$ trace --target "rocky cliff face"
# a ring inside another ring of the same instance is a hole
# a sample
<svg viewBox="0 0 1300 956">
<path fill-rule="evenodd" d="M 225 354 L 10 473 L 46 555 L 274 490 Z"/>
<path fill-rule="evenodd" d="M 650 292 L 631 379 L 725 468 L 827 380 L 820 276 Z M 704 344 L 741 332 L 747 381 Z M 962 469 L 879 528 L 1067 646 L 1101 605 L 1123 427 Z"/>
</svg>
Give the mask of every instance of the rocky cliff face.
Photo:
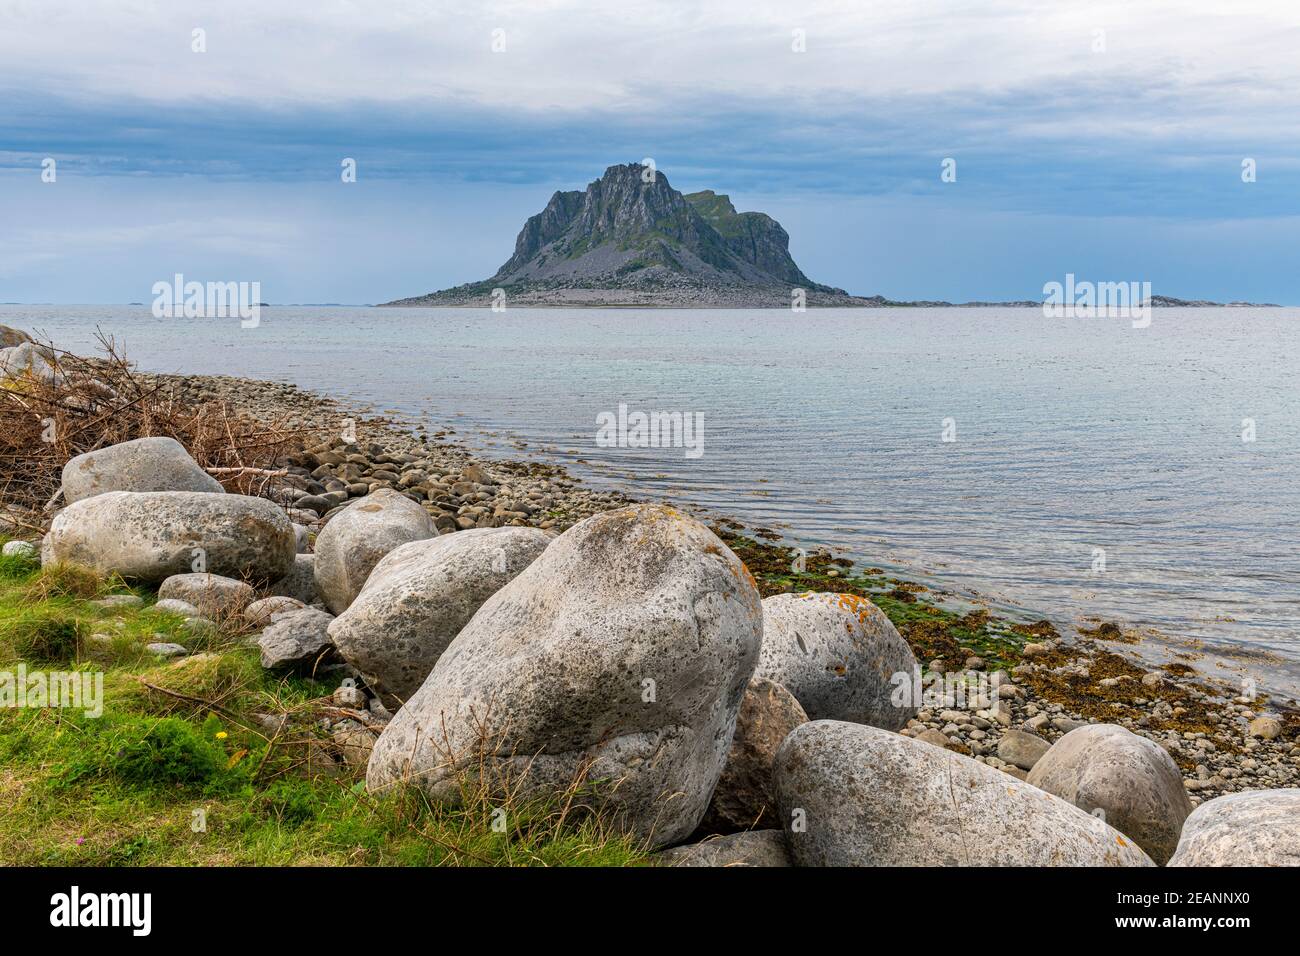
<svg viewBox="0 0 1300 956">
<path fill-rule="evenodd" d="M 804 288 L 809 295 L 849 299 L 843 291 L 813 283 L 797 266 L 788 252 L 789 236 L 776 220 L 760 212 L 738 213 L 727 196 L 708 190 L 685 195 L 673 188 L 664 173 L 629 164 L 612 166 L 584 191 L 556 191 L 543 211 L 529 218 L 518 235 L 513 256 L 490 279 L 391 304 L 469 304 L 499 288 L 509 297 L 542 304 L 562 304 L 566 297 L 574 304 L 621 304 L 619 292 L 627 292 L 626 304 L 698 304 L 715 304 L 759 298 L 765 304 L 788 306 L 793 288 Z"/>
</svg>

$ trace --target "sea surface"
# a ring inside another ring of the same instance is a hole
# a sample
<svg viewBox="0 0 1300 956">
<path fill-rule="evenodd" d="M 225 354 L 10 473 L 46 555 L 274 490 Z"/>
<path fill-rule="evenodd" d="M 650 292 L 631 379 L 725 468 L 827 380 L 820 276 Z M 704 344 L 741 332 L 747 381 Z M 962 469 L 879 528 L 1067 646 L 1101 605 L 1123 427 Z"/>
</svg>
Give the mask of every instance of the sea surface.
<svg viewBox="0 0 1300 956">
<path fill-rule="evenodd" d="M 1300 686 L 1300 309 L 1156 309 L 1147 329 L 1122 319 L 1048 319 L 1037 309 L 755 310 L 508 310 L 268 307 L 251 330 L 234 319 L 155 319 L 147 306 L 0 306 L 0 322 L 44 334 L 73 352 L 92 349 L 97 328 L 111 334 L 140 367 L 155 371 L 235 375 L 293 382 L 439 427 L 449 423 L 462 441 L 501 458 L 531 453 L 563 464 L 593 485 L 702 504 L 753 526 L 774 527 L 793 545 L 841 549 L 844 555 L 1029 618 L 1047 617 L 1066 629 L 1104 619 L 1147 631 L 1138 652 L 1188 655 L 1198 669 L 1234 680 L 1248 674 L 1291 697 Z M 602 447 L 597 441 L 600 415 L 617 415 L 621 403 L 629 410 L 702 415 L 703 449 Z"/>
</svg>

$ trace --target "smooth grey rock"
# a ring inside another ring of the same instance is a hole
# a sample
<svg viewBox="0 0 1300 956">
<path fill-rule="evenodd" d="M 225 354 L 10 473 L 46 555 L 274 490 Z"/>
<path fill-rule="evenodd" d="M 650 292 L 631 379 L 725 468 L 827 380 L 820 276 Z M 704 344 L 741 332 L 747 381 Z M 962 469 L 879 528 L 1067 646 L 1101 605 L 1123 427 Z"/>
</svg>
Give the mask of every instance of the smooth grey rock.
<svg viewBox="0 0 1300 956">
<path fill-rule="evenodd" d="M 183 646 L 175 643 L 167 642 L 155 642 L 146 645 L 146 650 L 159 656 L 166 657 L 184 657 L 190 652 Z"/>
<path fill-rule="evenodd" d="M 166 578 L 159 587 L 159 597 L 163 599 L 176 599 L 190 603 L 206 616 L 215 617 L 233 616 L 256 599 L 256 591 L 245 582 L 215 574 L 190 572 Z"/>
<path fill-rule="evenodd" d="M 772 767 L 776 753 L 786 736 L 798 726 L 808 721 L 808 716 L 793 695 L 781 684 L 756 676 L 749 682 L 744 694 L 727 760 L 714 792 L 703 826 L 718 831 L 765 827 L 779 825 L 772 791 Z"/>
<path fill-rule="evenodd" d="M 417 691 L 445 649 L 489 597 L 512 580 L 545 550 L 552 539 L 539 529 L 516 527 L 472 530 L 406 543 L 387 554 L 377 563 L 353 603 L 331 624 L 330 636 L 344 658 L 364 676 L 367 684 L 391 705 L 406 701 Z"/>
<path fill-rule="evenodd" d="M 114 594 L 88 602 L 102 608 L 130 608 L 141 607 L 144 603 L 143 598 L 133 594 Z"/>
<path fill-rule="evenodd" d="M 306 605 L 301 601 L 292 597 L 282 596 L 271 596 L 254 601 L 243 608 L 243 616 L 245 623 L 254 628 L 263 628 L 274 621 L 277 616 L 303 609 Z"/>
<path fill-rule="evenodd" d="M 31 560 L 39 559 L 39 549 L 33 542 L 14 540 L 5 543 L 2 550 L 3 555 L 7 557 L 19 557 Z"/>
<path fill-rule="evenodd" d="M 998 759 L 1027 771 L 1031 770 L 1042 757 L 1050 750 L 1051 744 L 1040 736 L 1025 730 L 1008 729 L 998 743 L 997 752 Z"/>
<path fill-rule="evenodd" d="M 311 538 L 312 532 L 307 526 L 294 522 L 293 527 L 295 535 L 295 543 L 298 554 L 308 553 L 311 549 Z"/>
<path fill-rule="evenodd" d="M 266 592 L 271 596 L 290 597 L 304 604 L 314 604 L 321 598 L 317 589 L 315 572 L 316 554 L 297 553 L 294 557 L 290 570 L 286 575 L 269 585 Z"/>
<path fill-rule="evenodd" d="M 791 867 L 784 831 L 777 829 L 747 831 L 709 839 L 697 843 L 661 851 L 654 858 L 657 865 L 681 867 Z"/>
<path fill-rule="evenodd" d="M 798 866 L 1152 866 L 1151 860 L 1129 838 L 1071 804 L 975 760 L 878 728 L 838 721 L 817 721 L 802 725 L 789 735 L 779 750 L 774 769 L 774 784 L 792 858 Z"/>
<path fill-rule="evenodd" d="M 1300 789 L 1273 789 L 1230 794 L 1207 801 L 1194 809 L 1185 821 L 1178 846 L 1168 865 L 1174 867 L 1219 866 L 1300 866 Z"/>
<path fill-rule="evenodd" d="M 174 598 L 165 598 L 155 603 L 154 610 L 180 615 L 187 618 L 197 618 L 202 616 L 201 611 L 194 605 L 186 601 Z"/>
<path fill-rule="evenodd" d="M 909 693 L 904 700 L 893 692 L 902 685 L 910 692 L 917 663 L 911 649 L 881 610 L 868 600 L 845 594 L 807 592 L 775 595 L 764 600 L 764 642 L 756 674 L 782 684 L 796 697 L 810 718 L 845 720 L 895 730 L 903 728 L 919 709 Z M 894 676 L 902 674 L 905 684 Z"/>
<path fill-rule="evenodd" d="M 278 617 L 264 629 L 258 640 L 261 651 L 261 663 L 264 668 L 273 669 L 302 667 L 310 671 L 333 651 L 328 635 L 328 627 L 334 616 L 313 608 L 305 608 Z"/>
<path fill-rule="evenodd" d="M 80 564 L 147 583 L 159 583 L 172 575 L 194 571 L 194 562 L 202 556 L 204 571 L 256 582 L 281 578 L 292 566 L 294 554 L 293 530 L 286 516 L 270 501 L 250 496 L 196 492 L 117 492 L 104 493 L 68 506 L 55 516 L 43 543 L 42 561 Z"/>
<path fill-rule="evenodd" d="M 377 792 L 409 779 L 438 798 L 456 800 L 460 793 L 458 775 L 472 772 L 482 758 L 494 784 L 509 776 L 520 795 L 554 794 L 578 780 L 598 782 L 598 793 L 587 801 L 600 804 L 617 824 L 655 846 L 687 838 L 701 820 L 726 759 L 745 686 L 752 675 L 761 643 L 762 611 L 755 583 L 741 561 L 704 525 L 666 506 L 639 505 L 598 514 L 575 525 L 551 543 L 539 558 L 485 603 L 443 654 L 426 681 L 381 734 L 368 768 L 368 787 Z"/>
<path fill-rule="evenodd" d="M 1174 853 L 1184 821 L 1193 810 L 1180 771 L 1168 753 L 1157 744 L 1118 725 L 1098 724 L 1078 728 L 1061 737 L 1034 765 L 1026 781 L 1095 815 L 1100 810 L 1102 819 L 1134 840 L 1157 864 L 1164 865 Z"/>
<path fill-rule="evenodd" d="M 390 489 L 378 489 L 373 493 L 350 504 L 332 518 L 318 535 L 315 544 L 315 576 L 317 589 L 327 606 L 336 614 L 346 610 L 360 591 L 371 571 L 381 558 L 396 548 L 408 542 L 436 537 L 439 533 L 430 517 L 421 506 L 405 495 Z"/>
<path fill-rule="evenodd" d="M 62 473 L 62 484 L 65 503 L 70 504 L 110 491 L 147 492 L 178 491 L 225 493 L 218 481 L 204 471 L 175 439 L 164 437 L 147 437 L 117 444 L 75 456 L 65 464 Z"/>
</svg>

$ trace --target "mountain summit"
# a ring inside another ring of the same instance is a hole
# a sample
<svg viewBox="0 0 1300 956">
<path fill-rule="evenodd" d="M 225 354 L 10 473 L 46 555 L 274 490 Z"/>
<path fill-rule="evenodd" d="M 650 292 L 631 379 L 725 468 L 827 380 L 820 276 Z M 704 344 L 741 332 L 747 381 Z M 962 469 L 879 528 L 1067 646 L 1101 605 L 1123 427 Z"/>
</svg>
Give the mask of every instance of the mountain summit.
<svg viewBox="0 0 1300 956">
<path fill-rule="evenodd" d="M 706 190 L 685 195 L 672 187 L 662 172 L 637 164 L 614 165 L 584 190 L 557 191 L 542 211 L 528 219 L 517 237 L 514 254 L 487 280 L 386 304 L 397 306 L 424 305 L 489 305 L 495 289 L 501 289 L 511 304 L 545 305 L 790 306 L 794 289 L 803 289 L 809 305 L 851 305 L 857 302 L 842 290 L 814 283 L 801 271 L 788 253 L 789 236 L 777 221 L 762 212 L 738 212 L 727 196 Z"/>
</svg>

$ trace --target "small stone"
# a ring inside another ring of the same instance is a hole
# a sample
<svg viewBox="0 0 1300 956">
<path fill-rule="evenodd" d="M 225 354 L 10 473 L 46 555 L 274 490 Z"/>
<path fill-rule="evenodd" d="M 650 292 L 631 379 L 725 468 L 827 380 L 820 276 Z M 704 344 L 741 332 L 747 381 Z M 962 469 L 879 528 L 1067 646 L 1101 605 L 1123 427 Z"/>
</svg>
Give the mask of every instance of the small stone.
<svg viewBox="0 0 1300 956">
<path fill-rule="evenodd" d="M 1282 733 L 1282 726 L 1279 720 L 1270 716 L 1260 716 L 1250 722 L 1248 730 L 1249 735 L 1267 740 L 1273 740 Z"/>
<path fill-rule="evenodd" d="M 6 542 L 3 547 L 2 552 L 5 557 L 17 557 L 29 560 L 35 560 L 39 558 L 39 550 L 35 544 L 25 541 L 15 541 Z"/>
<path fill-rule="evenodd" d="M 188 655 L 188 650 L 181 645 L 174 643 L 157 642 L 146 644 L 146 650 L 157 655 L 170 658 L 175 657 L 182 657 Z"/>
<path fill-rule="evenodd" d="M 116 608 L 133 608 L 143 606 L 144 600 L 135 594 L 115 594 L 89 602 L 96 606 L 109 609 Z"/>
<path fill-rule="evenodd" d="M 1050 744 L 1042 738 L 1030 732 L 1012 729 L 1007 731 L 998 744 L 997 755 L 1002 761 L 1030 771 L 1035 764 L 1050 748 Z"/>
<path fill-rule="evenodd" d="M 173 598 L 167 598 L 154 603 L 155 610 L 176 614 L 189 618 L 201 617 L 199 609 L 189 602 Z"/>
</svg>

